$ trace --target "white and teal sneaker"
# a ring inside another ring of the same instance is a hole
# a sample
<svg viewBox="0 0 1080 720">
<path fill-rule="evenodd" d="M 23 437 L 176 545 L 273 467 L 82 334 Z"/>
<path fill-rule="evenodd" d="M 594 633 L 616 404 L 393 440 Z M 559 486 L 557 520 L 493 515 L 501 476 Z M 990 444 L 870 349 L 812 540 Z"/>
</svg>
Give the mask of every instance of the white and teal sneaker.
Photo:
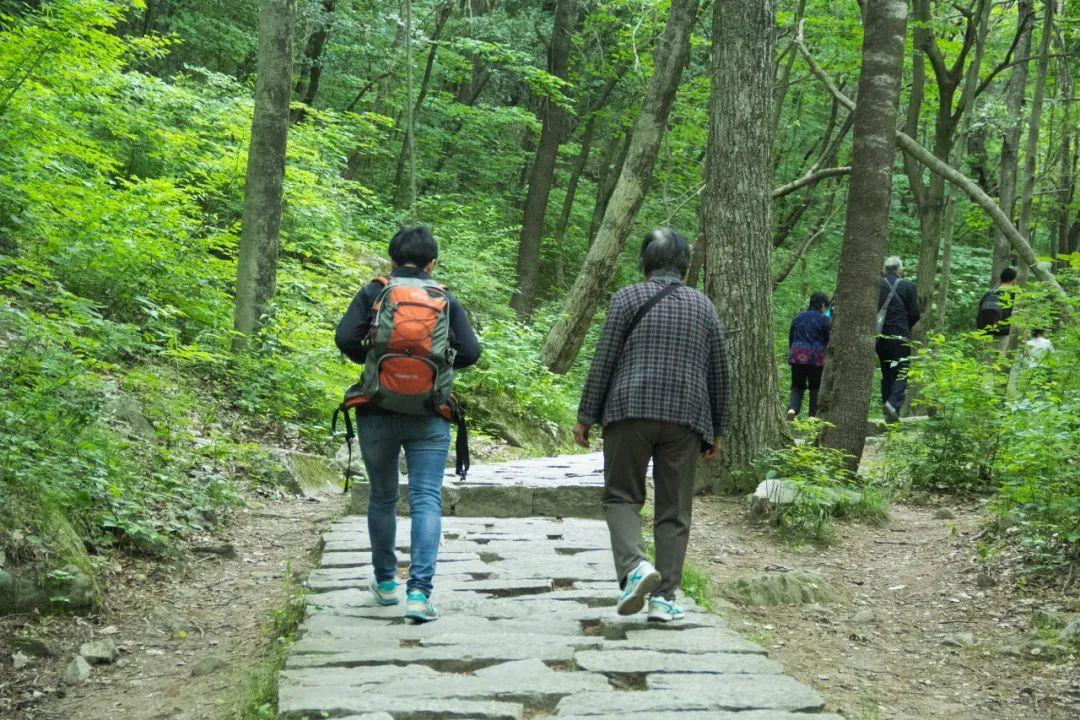
<svg viewBox="0 0 1080 720">
<path fill-rule="evenodd" d="M 438 613 L 428 597 L 419 591 L 411 591 L 407 593 L 405 618 L 417 624 L 431 622 L 438 619 Z"/>
<path fill-rule="evenodd" d="M 398 583 L 393 579 L 386 581 L 379 582 L 373 577 L 369 583 L 369 588 L 373 594 L 378 604 L 382 606 L 392 606 L 401 603 L 397 593 Z"/>
<path fill-rule="evenodd" d="M 617 611 L 619 615 L 632 615 L 642 610 L 650 593 L 657 588 L 661 581 L 661 575 L 652 564 L 647 561 L 643 560 L 628 574 L 624 591 L 617 602 Z"/>
<path fill-rule="evenodd" d="M 676 620 L 680 620 L 685 618 L 685 610 L 673 601 L 669 601 L 662 597 L 656 596 L 649 599 L 648 610 L 648 620 L 656 622 L 670 622 Z"/>
</svg>

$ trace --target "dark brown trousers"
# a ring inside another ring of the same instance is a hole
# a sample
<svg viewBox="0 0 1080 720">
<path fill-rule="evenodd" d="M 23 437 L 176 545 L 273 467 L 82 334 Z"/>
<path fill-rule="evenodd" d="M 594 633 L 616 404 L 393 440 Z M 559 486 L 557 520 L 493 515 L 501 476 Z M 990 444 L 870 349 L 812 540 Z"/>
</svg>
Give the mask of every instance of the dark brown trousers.
<svg viewBox="0 0 1080 720">
<path fill-rule="evenodd" d="M 695 475 L 702 437 L 689 427 L 669 422 L 646 420 L 627 420 L 605 426 L 603 434 L 605 487 L 603 501 L 620 586 L 624 586 L 626 577 L 641 560 L 647 559 L 640 514 L 646 499 L 646 477 L 652 460 L 655 495 L 654 534 L 657 568 L 663 580 L 654 594 L 673 601 L 675 591 L 680 585 L 690 528 Z"/>
</svg>

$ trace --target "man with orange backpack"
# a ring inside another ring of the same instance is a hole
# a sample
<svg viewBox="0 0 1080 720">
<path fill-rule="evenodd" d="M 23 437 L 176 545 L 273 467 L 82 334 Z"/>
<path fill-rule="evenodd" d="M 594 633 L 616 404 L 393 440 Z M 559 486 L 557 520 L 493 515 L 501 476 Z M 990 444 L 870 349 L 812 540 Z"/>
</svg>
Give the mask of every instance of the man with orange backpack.
<svg viewBox="0 0 1080 720">
<path fill-rule="evenodd" d="M 441 494 L 450 437 L 450 421 L 460 412 L 451 394 L 453 371 L 476 364 L 482 351 L 459 301 L 431 277 L 438 255 L 437 244 L 426 225 L 404 226 L 388 244 L 393 269 L 389 277 L 376 279 L 357 293 L 334 334 L 337 347 L 354 362 L 365 364 L 361 382 L 351 388 L 341 409 L 356 412 L 359 443 L 370 484 L 368 519 L 374 574 L 369 587 L 379 605 L 399 604 L 395 547 L 399 457 L 403 448 L 408 469 L 411 524 L 411 568 L 406 590 L 406 618 L 414 622 L 430 622 L 438 617 L 430 598 L 441 535 Z"/>
</svg>

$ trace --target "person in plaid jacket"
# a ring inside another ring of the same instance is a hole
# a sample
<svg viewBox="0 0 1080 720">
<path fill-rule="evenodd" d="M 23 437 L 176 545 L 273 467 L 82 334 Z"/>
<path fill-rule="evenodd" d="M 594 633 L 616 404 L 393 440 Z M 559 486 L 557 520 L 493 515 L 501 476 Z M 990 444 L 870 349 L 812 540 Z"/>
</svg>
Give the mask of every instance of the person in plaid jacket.
<svg viewBox="0 0 1080 720">
<path fill-rule="evenodd" d="M 621 592 L 617 608 L 625 616 L 641 611 L 648 599 L 649 619 L 660 621 L 680 620 L 685 613 L 675 602 L 675 590 L 679 587 L 689 534 L 695 473 L 700 455 L 711 461 L 730 425 L 730 383 L 723 328 L 712 302 L 703 294 L 683 283 L 691 255 L 687 240 L 669 228 L 651 230 L 642 242 L 640 266 L 647 280 L 620 290 L 613 296 L 581 398 L 574 435 L 579 446 L 588 447 L 591 426 L 602 425 L 605 481 L 603 500 Z M 652 461 L 655 490 L 654 536 L 656 551 L 656 567 L 647 560 L 639 515 L 646 496 L 646 474 Z"/>
</svg>

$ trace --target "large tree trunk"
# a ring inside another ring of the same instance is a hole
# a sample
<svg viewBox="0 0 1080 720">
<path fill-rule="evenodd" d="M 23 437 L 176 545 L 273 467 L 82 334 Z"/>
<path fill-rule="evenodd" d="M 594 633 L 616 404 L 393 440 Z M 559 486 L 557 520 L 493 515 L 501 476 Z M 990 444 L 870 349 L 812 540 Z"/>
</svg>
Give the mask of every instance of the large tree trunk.
<svg viewBox="0 0 1080 720">
<path fill-rule="evenodd" d="M 1031 107 L 1023 173 L 1019 217 L 1017 227 L 1018 232 L 1034 246 L 1034 239 L 1031 235 L 1031 222 L 1032 216 L 1037 154 L 1049 61 L 1049 52 L 1053 31 L 1055 0 L 1044 0 L 1044 16 L 1034 90 Z M 1028 268 L 1021 265 L 1019 273 L 1021 283 L 1027 280 Z"/>
<path fill-rule="evenodd" d="M 708 150 L 705 166 L 705 185 L 700 204 L 701 225 L 707 248 L 705 292 L 715 304 L 725 324 L 732 385 L 732 432 L 722 445 L 718 461 L 708 469 L 708 485 L 717 490 L 743 489 L 761 452 L 782 443 L 785 432 L 778 402 L 777 373 L 773 345 L 771 262 L 772 140 L 771 126 L 761 120 L 771 117 L 773 98 L 772 58 L 775 41 L 773 6 L 771 0 L 716 0 L 713 15 Z"/>
<path fill-rule="evenodd" d="M 300 97 L 304 107 L 299 107 L 293 111 L 292 118 L 293 123 L 301 122 L 305 116 L 305 107 L 311 107 L 318 92 L 322 70 L 322 55 L 330 33 L 335 5 L 335 0 L 323 0 L 317 29 L 311 34 L 306 45 L 304 56 L 307 74 L 306 80 L 302 74 L 296 85 L 296 95 Z"/>
<path fill-rule="evenodd" d="M 597 182 L 593 212 L 591 217 L 588 235 L 588 242 L 590 246 L 596 236 L 613 192 L 623 169 L 633 136 L 632 128 L 623 128 L 621 132 L 612 134 L 603 158 L 599 165 L 599 176 Z"/>
<path fill-rule="evenodd" d="M 611 278 L 650 183 L 660 143 L 689 52 L 689 39 L 697 13 L 698 0 L 672 0 L 666 25 L 655 52 L 654 68 L 640 113 L 635 123 L 626 159 L 597 233 L 564 305 L 562 313 L 549 332 L 541 352 L 544 363 L 555 372 L 566 372 L 576 359 L 606 285 Z"/>
<path fill-rule="evenodd" d="M 248 157 L 235 297 L 233 350 L 242 350 L 260 327 L 270 299 L 275 292 L 277 261 L 279 251 L 282 198 L 291 93 L 292 38 L 295 0 L 263 0 L 259 22 L 258 65 L 252 126 Z"/>
<path fill-rule="evenodd" d="M 1023 124 L 1023 110 L 1028 74 L 1028 57 L 1030 53 L 1034 12 L 1032 0 L 1019 0 L 1017 5 L 1018 23 L 1020 27 L 1020 38 L 1016 48 L 1016 56 L 1023 60 L 1012 68 L 1006 86 L 1004 116 L 1008 125 L 1003 135 L 1000 159 L 1000 180 L 998 201 L 1002 209 L 1010 219 L 1014 217 L 1016 197 L 1018 166 L 1018 150 Z M 1003 269 L 1010 264 L 1011 252 L 1010 243 L 1003 232 L 997 231 L 995 238 L 990 284 L 995 286 Z"/>
<path fill-rule="evenodd" d="M 528 192 L 523 206 L 522 225 L 517 261 L 517 285 L 510 304 L 522 320 L 530 318 L 535 308 L 538 293 L 541 247 L 549 196 L 554 177 L 558 151 L 567 131 L 568 112 L 551 98 L 544 102 L 542 129 L 530 176 Z M 578 0 L 558 0 L 549 55 L 548 72 L 559 79 L 567 79 L 572 38 L 579 8 Z"/>
<path fill-rule="evenodd" d="M 846 453 L 850 469 L 856 469 L 864 447 L 870 397 L 869 392 L 875 365 L 874 342 L 881 264 L 885 252 L 896 139 L 895 113 L 901 87 L 907 12 L 906 0 L 867 0 L 865 10 L 862 62 L 855 119 L 851 176 L 835 303 L 844 310 L 837 316 L 829 344 L 819 405 L 823 417 L 833 425 L 826 430 L 823 443 Z"/>
</svg>

